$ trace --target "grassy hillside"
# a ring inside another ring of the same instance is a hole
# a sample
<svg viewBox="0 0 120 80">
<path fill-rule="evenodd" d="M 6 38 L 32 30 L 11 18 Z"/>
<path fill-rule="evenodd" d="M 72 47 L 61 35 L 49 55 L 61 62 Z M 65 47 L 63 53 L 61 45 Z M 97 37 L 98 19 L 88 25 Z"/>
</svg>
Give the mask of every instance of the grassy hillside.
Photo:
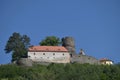
<svg viewBox="0 0 120 80">
<path fill-rule="evenodd" d="M 101 65 L 96 65 L 82 64 L 78 64 L 74 63 L 76 64 L 50 64 L 49 66 L 41 65 L 35 65 L 32 67 L 23 67 L 15 65 L 4 65 L 0 66 L 0 80 L 120 80 L 120 65 L 105 66 Z"/>
</svg>

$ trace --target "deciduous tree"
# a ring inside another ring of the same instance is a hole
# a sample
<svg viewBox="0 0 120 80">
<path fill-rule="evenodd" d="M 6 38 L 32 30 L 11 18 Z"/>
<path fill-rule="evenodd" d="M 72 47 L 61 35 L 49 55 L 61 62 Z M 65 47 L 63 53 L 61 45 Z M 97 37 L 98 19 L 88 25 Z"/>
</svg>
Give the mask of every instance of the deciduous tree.
<svg viewBox="0 0 120 80">
<path fill-rule="evenodd" d="M 60 39 L 54 36 L 48 36 L 38 44 L 42 45 L 40 46 L 57 46 L 61 44 L 61 43 Z"/>
<path fill-rule="evenodd" d="M 6 44 L 5 48 L 5 52 L 8 53 L 12 52 L 12 61 L 15 61 L 21 58 L 22 57 L 27 57 L 27 49 L 30 44 L 30 38 L 26 35 L 21 35 L 18 33 L 14 32 L 12 35 L 12 36 L 9 37 L 9 39 Z"/>
</svg>

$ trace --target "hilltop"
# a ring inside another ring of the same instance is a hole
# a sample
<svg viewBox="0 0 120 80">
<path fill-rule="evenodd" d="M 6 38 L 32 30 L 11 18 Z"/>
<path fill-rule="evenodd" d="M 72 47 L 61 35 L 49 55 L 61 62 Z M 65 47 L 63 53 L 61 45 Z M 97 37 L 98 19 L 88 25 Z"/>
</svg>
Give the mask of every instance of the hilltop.
<svg viewBox="0 0 120 80">
<path fill-rule="evenodd" d="M 71 64 L 55 64 L 51 63 L 53 64 L 47 65 L 49 66 L 36 64 L 31 67 L 27 67 L 14 65 L 13 64 L 7 65 L 1 65 L 0 68 L 0 80 L 119 80 L 120 78 L 120 67 L 119 63 L 118 65 L 98 65 L 82 64 L 75 63 Z"/>
</svg>

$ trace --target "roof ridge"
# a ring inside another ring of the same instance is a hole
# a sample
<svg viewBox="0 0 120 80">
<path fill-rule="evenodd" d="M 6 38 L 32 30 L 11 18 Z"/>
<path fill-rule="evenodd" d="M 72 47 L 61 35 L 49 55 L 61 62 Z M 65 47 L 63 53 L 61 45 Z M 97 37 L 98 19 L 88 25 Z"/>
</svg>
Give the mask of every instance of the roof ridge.
<svg viewBox="0 0 120 80">
<path fill-rule="evenodd" d="M 62 51 L 63 53 L 63 51 L 67 52 L 68 50 L 63 46 L 33 46 L 31 47 L 27 50 L 32 51 L 58 51 L 58 52 Z"/>
</svg>

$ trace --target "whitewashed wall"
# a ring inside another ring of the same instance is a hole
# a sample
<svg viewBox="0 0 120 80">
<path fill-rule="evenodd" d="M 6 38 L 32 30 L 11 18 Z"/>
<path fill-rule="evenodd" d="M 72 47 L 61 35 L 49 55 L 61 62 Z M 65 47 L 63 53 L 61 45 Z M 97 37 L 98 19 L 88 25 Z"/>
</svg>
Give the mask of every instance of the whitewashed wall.
<svg viewBox="0 0 120 80">
<path fill-rule="evenodd" d="M 111 61 L 105 61 L 100 63 L 104 64 L 111 65 L 114 63 Z"/>
<path fill-rule="evenodd" d="M 36 62 L 47 62 L 60 63 L 70 63 L 70 56 L 68 52 L 28 52 L 28 58 L 31 59 Z"/>
</svg>

